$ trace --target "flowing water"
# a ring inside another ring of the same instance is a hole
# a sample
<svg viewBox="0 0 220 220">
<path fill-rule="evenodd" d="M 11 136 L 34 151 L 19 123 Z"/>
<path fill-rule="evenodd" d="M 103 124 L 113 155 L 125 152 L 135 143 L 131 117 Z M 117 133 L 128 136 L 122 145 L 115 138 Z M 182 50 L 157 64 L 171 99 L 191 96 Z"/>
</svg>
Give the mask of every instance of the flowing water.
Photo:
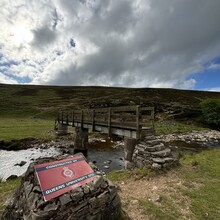
<svg viewBox="0 0 220 220">
<path fill-rule="evenodd" d="M 50 147 L 46 149 L 36 148 L 25 149 L 27 150 L 12 151 L 0 150 L 0 180 L 6 180 L 9 176 L 14 175 L 20 176 L 26 171 L 30 163 L 36 159 L 40 157 L 50 157 L 60 155 L 62 154 L 62 150 L 57 147 Z M 122 147 L 115 147 L 115 143 L 99 139 L 90 143 L 88 153 L 88 161 L 93 163 L 101 170 L 107 173 L 115 169 L 123 169 L 123 164 L 124 152 Z M 182 153 L 193 152 L 199 152 L 205 149 L 210 149 L 220 147 L 219 143 L 210 142 L 201 144 L 195 143 L 187 143 L 183 141 L 175 141 L 167 143 L 167 146 L 170 147 L 174 154 L 178 155 L 181 151 Z M 19 166 L 22 160 L 26 162 L 23 166 Z M 118 144 L 123 146 L 123 143 Z"/>
<path fill-rule="evenodd" d="M 34 148 L 23 150 L 16 151 L 12 151 L 0 150 L 0 177 L 4 182 L 9 176 L 14 175 L 21 176 L 27 169 L 30 163 L 36 159 L 40 157 L 50 157 L 60 155 L 63 153 L 59 148 L 51 147 L 47 149 Z M 124 153 L 121 148 L 115 148 L 109 147 L 109 143 L 101 143 L 101 147 L 96 145 L 95 143 L 95 147 L 91 147 L 88 152 L 88 158 L 87 158 L 89 162 L 93 162 L 99 169 L 107 173 L 114 169 L 123 169 L 123 159 Z M 18 166 L 22 161 L 27 162 L 22 166 Z M 108 145 L 108 147 L 105 146 Z"/>
<path fill-rule="evenodd" d="M 5 180 L 11 175 L 15 175 L 19 176 L 23 174 L 27 169 L 30 163 L 35 159 L 41 157 L 48 157 L 60 155 L 61 152 L 57 149 L 54 147 L 47 149 L 33 148 L 25 150 L 13 151 L 0 150 L 0 179 Z M 15 164 L 20 164 L 21 161 L 25 161 L 27 163 L 22 166 L 17 165 Z"/>
</svg>

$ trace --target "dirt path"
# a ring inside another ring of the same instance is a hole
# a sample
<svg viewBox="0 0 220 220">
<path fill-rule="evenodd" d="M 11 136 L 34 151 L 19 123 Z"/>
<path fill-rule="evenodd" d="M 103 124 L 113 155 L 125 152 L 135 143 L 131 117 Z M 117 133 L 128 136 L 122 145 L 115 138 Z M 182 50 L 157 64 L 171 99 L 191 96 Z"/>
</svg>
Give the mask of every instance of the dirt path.
<svg viewBox="0 0 220 220">
<path fill-rule="evenodd" d="M 143 207 L 140 203 L 140 200 L 147 200 L 153 203 L 158 207 L 162 207 L 163 198 L 169 198 L 172 196 L 177 196 L 178 200 L 182 202 L 180 207 L 177 203 L 175 208 L 177 208 L 179 213 L 181 213 L 183 219 L 188 216 L 190 202 L 185 198 L 179 196 L 178 189 L 180 188 L 184 188 L 183 182 L 184 181 L 180 179 L 175 171 L 169 171 L 168 173 L 148 179 L 143 178 L 139 180 L 135 180 L 130 178 L 123 181 L 117 181 L 116 183 L 119 188 L 119 193 L 121 198 L 122 204 L 123 209 L 132 220 L 139 220 L 156 219 L 150 215 L 152 214 L 146 212 Z"/>
</svg>

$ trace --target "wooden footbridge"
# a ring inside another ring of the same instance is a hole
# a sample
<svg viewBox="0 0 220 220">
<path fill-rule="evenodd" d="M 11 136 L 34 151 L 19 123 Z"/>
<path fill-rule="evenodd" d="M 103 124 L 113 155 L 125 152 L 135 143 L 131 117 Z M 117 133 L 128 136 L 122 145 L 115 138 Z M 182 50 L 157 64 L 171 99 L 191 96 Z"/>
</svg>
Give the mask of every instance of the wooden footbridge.
<svg viewBox="0 0 220 220">
<path fill-rule="evenodd" d="M 83 129 L 90 129 L 91 131 L 95 131 L 105 133 L 111 136 L 112 134 L 122 136 L 139 140 L 142 134 L 154 131 L 154 107 L 129 106 L 123 106 L 121 107 L 117 107 L 94 109 L 86 109 L 70 111 L 63 111 L 59 112 L 56 121 L 59 124 L 63 126 L 70 126 Z"/>
</svg>

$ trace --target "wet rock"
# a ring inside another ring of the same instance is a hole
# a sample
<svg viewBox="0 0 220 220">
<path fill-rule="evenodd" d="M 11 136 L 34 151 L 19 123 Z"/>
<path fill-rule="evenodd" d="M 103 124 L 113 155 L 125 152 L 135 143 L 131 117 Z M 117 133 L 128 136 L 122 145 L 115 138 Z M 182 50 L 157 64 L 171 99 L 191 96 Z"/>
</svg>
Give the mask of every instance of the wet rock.
<svg viewBox="0 0 220 220">
<path fill-rule="evenodd" d="M 28 162 L 25 161 L 21 161 L 21 162 L 14 165 L 14 166 L 18 166 L 22 167 L 23 166 Z"/>
</svg>

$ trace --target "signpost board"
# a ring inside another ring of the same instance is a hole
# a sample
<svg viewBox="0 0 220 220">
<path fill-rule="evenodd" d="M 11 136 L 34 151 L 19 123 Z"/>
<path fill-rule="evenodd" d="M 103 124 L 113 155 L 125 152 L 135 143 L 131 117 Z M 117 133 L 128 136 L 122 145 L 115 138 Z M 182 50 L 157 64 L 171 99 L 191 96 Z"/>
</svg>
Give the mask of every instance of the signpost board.
<svg viewBox="0 0 220 220">
<path fill-rule="evenodd" d="M 90 182 L 94 179 L 95 173 L 86 161 L 82 154 L 77 154 L 72 157 L 65 159 L 57 161 L 50 162 L 42 164 L 38 164 L 34 166 L 36 171 L 36 172 L 45 201 L 47 201 L 51 199 L 59 196 L 73 189 L 83 185 Z"/>
</svg>

